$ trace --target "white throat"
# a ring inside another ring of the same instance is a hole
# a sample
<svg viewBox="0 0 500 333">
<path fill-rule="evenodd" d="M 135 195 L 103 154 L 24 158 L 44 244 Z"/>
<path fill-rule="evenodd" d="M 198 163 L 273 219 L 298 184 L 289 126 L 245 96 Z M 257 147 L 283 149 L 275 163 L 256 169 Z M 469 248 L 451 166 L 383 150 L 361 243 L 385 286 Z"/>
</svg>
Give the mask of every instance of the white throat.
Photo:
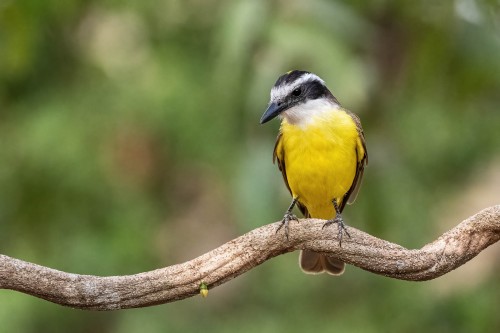
<svg viewBox="0 0 500 333">
<path fill-rule="evenodd" d="M 319 98 L 321 99 L 310 100 L 305 103 L 300 104 L 289 109 L 281 113 L 280 117 L 285 119 L 289 123 L 304 128 L 329 115 L 339 109 L 339 105 L 331 100 L 324 98 Z"/>
</svg>

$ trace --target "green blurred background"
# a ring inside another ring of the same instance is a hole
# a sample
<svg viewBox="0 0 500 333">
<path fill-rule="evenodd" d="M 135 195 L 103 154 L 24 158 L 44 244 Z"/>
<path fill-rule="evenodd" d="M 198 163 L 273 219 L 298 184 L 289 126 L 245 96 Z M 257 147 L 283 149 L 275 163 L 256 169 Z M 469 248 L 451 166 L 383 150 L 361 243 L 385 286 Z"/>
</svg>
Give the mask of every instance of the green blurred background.
<svg viewBox="0 0 500 333">
<path fill-rule="evenodd" d="M 4 0 L 0 2 L 0 253 L 69 272 L 102 275 L 131 274 L 186 261 L 258 226 L 279 220 L 291 199 L 271 158 L 279 121 L 261 127 L 258 121 L 268 102 L 269 90 L 278 76 L 290 69 L 305 69 L 320 74 L 342 104 L 362 117 L 370 159 L 359 198 L 344 214 L 348 224 L 410 248 L 420 247 L 481 208 L 500 203 L 500 2 L 494 1 L 458 0 L 439 3 L 432 1 L 256 1 L 252 0 L 72 1 Z M 434 281 L 418 283 L 391 280 L 349 266 L 341 278 L 302 275 L 297 265 L 297 253 L 280 256 L 215 289 L 206 300 L 198 297 L 160 306 L 112 312 L 88 312 L 66 308 L 16 292 L 0 290 L 0 332 L 332 332 L 500 332 L 499 246 L 495 245 L 459 269 Z"/>
</svg>

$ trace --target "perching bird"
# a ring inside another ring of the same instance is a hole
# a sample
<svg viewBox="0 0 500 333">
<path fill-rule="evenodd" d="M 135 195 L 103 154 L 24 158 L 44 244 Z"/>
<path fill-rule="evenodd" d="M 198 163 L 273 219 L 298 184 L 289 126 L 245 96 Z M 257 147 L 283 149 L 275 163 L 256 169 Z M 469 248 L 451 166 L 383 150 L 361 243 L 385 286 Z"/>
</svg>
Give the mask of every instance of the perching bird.
<svg viewBox="0 0 500 333">
<path fill-rule="evenodd" d="M 277 231 L 284 227 L 287 239 L 289 220 L 297 220 L 296 216 L 291 213 L 296 204 L 304 216 L 328 220 L 323 227 L 333 224 L 338 224 L 338 237 L 341 246 L 343 231 L 349 236 L 343 221 L 341 213 L 346 203 L 353 203 L 357 195 L 368 158 L 363 131 L 358 117 L 341 106 L 320 77 L 310 72 L 294 70 L 279 77 L 271 91 L 270 104 L 260 120 L 261 125 L 278 116 L 281 118 L 281 125 L 273 153 L 273 162 L 276 161 L 293 199 Z M 344 272 L 345 264 L 340 260 L 308 250 L 302 250 L 298 261 L 304 273 L 315 274 L 325 272 L 332 275 L 339 275 Z"/>
</svg>

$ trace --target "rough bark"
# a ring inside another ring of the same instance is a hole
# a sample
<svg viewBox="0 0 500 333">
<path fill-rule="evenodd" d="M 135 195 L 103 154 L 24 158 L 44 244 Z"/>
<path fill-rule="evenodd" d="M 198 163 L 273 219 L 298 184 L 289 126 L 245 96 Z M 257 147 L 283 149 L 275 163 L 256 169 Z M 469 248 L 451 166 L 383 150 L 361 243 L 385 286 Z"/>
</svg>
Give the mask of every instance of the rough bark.
<svg viewBox="0 0 500 333">
<path fill-rule="evenodd" d="M 0 254 L 0 289 L 9 289 L 32 295 L 61 305 L 90 310 L 112 310 L 137 307 L 142 307 L 176 301 L 198 294 L 202 281 L 210 289 L 238 276 L 269 259 L 279 255 L 301 249 L 307 249 L 332 254 L 347 263 L 371 272 L 402 280 L 422 281 L 436 278 L 462 265 L 486 248 L 500 239 L 500 204 L 486 209 L 470 217 L 432 242 L 417 250 L 410 250 L 398 245 L 377 238 L 349 226 L 350 238 L 344 237 L 341 248 L 336 238 L 337 232 L 322 230 L 324 221 L 313 219 L 290 222 L 290 239 L 286 239 L 282 231 L 275 233 L 278 223 L 262 226 L 226 243 L 219 247 L 188 262 L 134 275 L 104 277 L 67 273 L 6 256 Z"/>
</svg>

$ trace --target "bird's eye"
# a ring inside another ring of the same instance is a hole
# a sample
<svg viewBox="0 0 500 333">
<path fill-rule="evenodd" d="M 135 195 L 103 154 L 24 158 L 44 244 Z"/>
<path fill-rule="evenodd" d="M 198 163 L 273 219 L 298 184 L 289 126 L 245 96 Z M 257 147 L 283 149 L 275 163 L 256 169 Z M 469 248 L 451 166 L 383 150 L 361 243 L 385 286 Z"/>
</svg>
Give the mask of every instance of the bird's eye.
<svg viewBox="0 0 500 333">
<path fill-rule="evenodd" d="M 302 92 L 301 88 L 297 88 L 292 91 L 292 95 L 298 97 L 296 96 L 300 96 Z"/>
</svg>

